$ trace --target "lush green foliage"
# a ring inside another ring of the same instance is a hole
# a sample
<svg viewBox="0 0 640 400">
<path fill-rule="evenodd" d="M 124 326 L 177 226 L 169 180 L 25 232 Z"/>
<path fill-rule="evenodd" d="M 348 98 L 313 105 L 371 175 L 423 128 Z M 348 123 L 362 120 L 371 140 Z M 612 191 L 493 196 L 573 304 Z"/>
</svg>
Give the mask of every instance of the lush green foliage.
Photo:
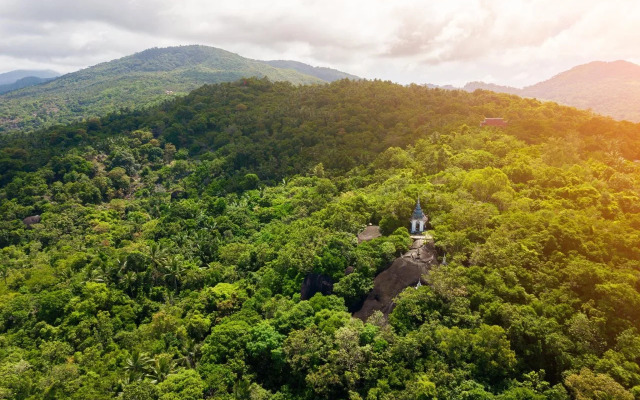
<svg viewBox="0 0 640 400">
<path fill-rule="evenodd" d="M 202 398 L 283 399 L 501 399 L 636 398 L 640 393 L 640 177 L 638 127 L 550 104 L 480 91 L 471 94 L 364 81 L 305 87 L 253 79 L 205 87 L 180 100 L 143 112 L 117 115 L 35 134 L 3 137 L 1 158 L 0 397 L 21 399 L 54 398 L 196 399 Z M 379 313 L 364 322 L 351 318 L 346 307 L 368 290 L 375 275 L 408 247 L 407 222 L 418 194 L 431 221 L 437 248 L 449 263 L 433 269 L 420 289 L 408 288 L 400 295 L 387 324 Z M 300 283 L 309 271 L 329 275 L 337 281 L 335 294 L 299 300 Z M 483 114 L 499 114 L 513 121 L 506 131 L 476 128 Z M 369 222 L 380 224 L 386 236 L 358 245 L 355 235 Z M 20 219 L 41 213 L 42 221 L 27 229 Z"/>
</svg>

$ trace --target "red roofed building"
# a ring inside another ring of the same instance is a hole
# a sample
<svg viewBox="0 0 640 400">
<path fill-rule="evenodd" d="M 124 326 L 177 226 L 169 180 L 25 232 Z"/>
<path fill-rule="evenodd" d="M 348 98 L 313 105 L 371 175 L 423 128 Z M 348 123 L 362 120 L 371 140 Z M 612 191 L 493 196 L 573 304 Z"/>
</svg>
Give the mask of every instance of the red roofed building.
<svg viewBox="0 0 640 400">
<path fill-rule="evenodd" d="M 504 127 L 508 126 L 508 123 L 502 118 L 484 118 L 486 119 L 482 122 L 480 124 L 481 127 L 485 126 Z"/>
</svg>

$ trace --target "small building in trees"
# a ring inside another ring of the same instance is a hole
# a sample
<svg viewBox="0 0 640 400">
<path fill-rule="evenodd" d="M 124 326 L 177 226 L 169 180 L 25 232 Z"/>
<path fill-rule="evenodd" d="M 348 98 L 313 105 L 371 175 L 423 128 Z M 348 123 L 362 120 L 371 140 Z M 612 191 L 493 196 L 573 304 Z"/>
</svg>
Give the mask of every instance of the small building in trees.
<svg viewBox="0 0 640 400">
<path fill-rule="evenodd" d="M 481 127 L 489 126 L 496 127 L 507 127 L 508 125 L 507 121 L 506 121 L 502 118 L 485 118 L 483 122 L 479 123 Z"/>
<path fill-rule="evenodd" d="M 411 224 L 411 233 L 420 233 L 424 232 L 426 223 L 428 220 L 427 216 L 424 213 L 421 208 L 420 203 L 419 197 L 418 197 L 416 205 L 410 220 Z"/>
</svg>

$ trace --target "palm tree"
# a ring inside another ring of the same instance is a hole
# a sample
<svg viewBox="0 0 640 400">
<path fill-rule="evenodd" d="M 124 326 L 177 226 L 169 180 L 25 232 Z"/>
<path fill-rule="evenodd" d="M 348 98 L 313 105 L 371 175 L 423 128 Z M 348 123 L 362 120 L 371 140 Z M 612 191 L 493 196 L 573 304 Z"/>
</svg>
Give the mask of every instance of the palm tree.
<svg viewBox="0 0 640 400">
<path fill-rule="evenodd" d="M 201 345 L 196 341 L 192 339 L 189 339 L 183 343 L 181 350 L 182 358 L 179 360 L 180 364 L 188 368 L 195 369 L 197 364 L 197 361 L 200 355 L 200 349 Z"/>
<path fill-rule="evenodd" d="M 131 271 L 127 271 L 123 276 L 121 282 L 122 285 L 126 291 L 130 296 L 133 296 L 133 294 L 136 288 L 137 276 L 136 272 Z"/>
<path fill-rule="evenodd" d="M 165 272 L 164 277 L 169 279 L 169 280 L 173 281 L 174 291 L 176 293 L 178 293 L 178 287 L 179 281 L 184 272 L 185 272 L 186 268 L 182 266 L 182 260 L 176 256 L 172 256 L 163 267 Z"/>
<path fill-rule="evenodd" d="M 144 353 L 142 353 L 138 350 L 134 350 L 129 358 L 125 362 L 124 368 L 128 373 L 128 381 L 130 382 L 142 379 L 150 370 L 153 360 Z"/>
<path fill-rule="evenodd" d="M 161 276 L 160 270 L 166 261 L 167 255 L 167 249 L 158 242 L 153 242 L 148 249 L 148 253 L 150 258 L 152 270 L 151 273 L 152 284 L 155 286 L 159 277 Z"/>
<path fill-rule="evenodd" d="M 68 281 L 72 278 L 74 274 L 71 268 L 66 268 L 62 270 L 57 272 L 56 274 L 61 280 L 65 280 Z"/>
<path fill-rule="evenodd" d="M 212 261 L 213 261 L 213 257 L 218 248 L 219 244 L 219 238 L 213 235 L 207 230 L 198 230 L 194 235 L 192 245 L 192 251 L 200 260 L 203 266 L 205 265 Z"/>
<path fill-rule="evenodd" d="M 175 235 L 174 234 L 173 240 L 178 246 L 179 247 L 183 247 L 189 240 L 189 234 L 188 236 L 186 232 L 181 232 Z"/>
<path fill-rule="evenodd" d="M 82 283 L 90 282 L 105 283 L 106 280 L 102 270 L 98 268 L 91 268 L 86 273 L 87 277 L 85 281 Z"/>
<path fill-rule="evenodd" d="M 126 272 L 128 269 L 128 260 L 126 255 L 122 255 L 118 257 L 118 274 L 122 274 Z"/>
<path fill-rule="evenodd" d="M 153 242 L 148 248 L 149 257 L 150 257 L 152 265 L 157 267 L 161 265 L 165 260 L 167 255 L 167 251 L 165 247 L 161 244 L 157 242 Z"/>
<path fill-rule="evenodd" d="M 157 383 L 161 382 L 165 380 L 167 376 L 173 372 L 176 366 L 176 362 L 167 354 L 163 354 L 155 357 L 148 373 L 147 376 L 152 379 L 152 383 Z"/>
</svg>

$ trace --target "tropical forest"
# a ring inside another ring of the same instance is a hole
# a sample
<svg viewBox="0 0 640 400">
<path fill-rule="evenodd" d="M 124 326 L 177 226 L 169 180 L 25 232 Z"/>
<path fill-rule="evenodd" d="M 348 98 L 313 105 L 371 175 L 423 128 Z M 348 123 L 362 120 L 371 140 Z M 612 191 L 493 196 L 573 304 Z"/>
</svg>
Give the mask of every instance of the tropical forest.
<svg viewBox="0 0 640 400">
<path fill-rule="evenodd" d="M 203 86 L 183 96 L 171 96 L 138 109 L 120 108 L 107 114 L 31 131 L 7 131 L 0 135 L 0 399 L 188 400 L 199 399 L 293 400 L 332 399 L 367 400 L 499 400 L 640 399 L 640 125 L 552 103 L 482 90 L 470 92 L 363 79 L 302 85 L 251 77 Z M 429 252 L 432 261 L 385 305 L 363 314 L 363 306 L 383 297 L 386 272 L 400 259 L 412 263 L 414 251 Z M 426 220 L 423 246 L 410 228 L 418 199 Z M 480 125 L 487 116 L 504 118 L 501 126 Z M 359 239 L 361 231 L 378 228 L 374 238 Z"/>
</svg>

